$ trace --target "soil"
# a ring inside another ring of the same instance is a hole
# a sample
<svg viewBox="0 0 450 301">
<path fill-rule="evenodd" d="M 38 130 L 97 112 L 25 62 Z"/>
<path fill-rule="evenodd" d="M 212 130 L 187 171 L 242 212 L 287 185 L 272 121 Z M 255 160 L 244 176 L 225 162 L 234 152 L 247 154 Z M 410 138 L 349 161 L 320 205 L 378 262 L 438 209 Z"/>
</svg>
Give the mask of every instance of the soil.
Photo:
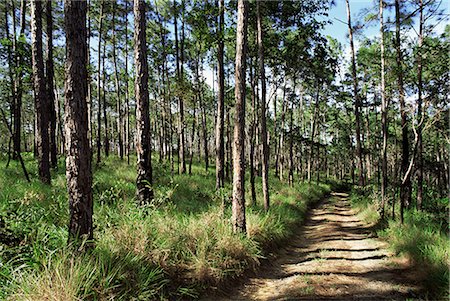
<svg viewBox="0 0 450 301">
<path fill-rule="evenodd" d="M 209 297 L 208 300 L 296 300 L 300 299 L 311 300 L 337 299 L 344 300 L 395 300 L 416 299 L 421 295 L 422 289 L 420 285 L 421 276 L 410 261 L 405 258 L 397 257 L 388 250 L 388 244 L 376 237 L 371 229 L 373 225 L 368 225 L 359 219 L 357 215 L 351 208 L 347 193 L 333 193 L 331 197 L 325 200 L 311 211 L 305 224 L 294 237 L 288 247 L 282 250 L 274 260 L 266 262 L 256 274 L 250 277 L 222 296 Z"/>
</svg>

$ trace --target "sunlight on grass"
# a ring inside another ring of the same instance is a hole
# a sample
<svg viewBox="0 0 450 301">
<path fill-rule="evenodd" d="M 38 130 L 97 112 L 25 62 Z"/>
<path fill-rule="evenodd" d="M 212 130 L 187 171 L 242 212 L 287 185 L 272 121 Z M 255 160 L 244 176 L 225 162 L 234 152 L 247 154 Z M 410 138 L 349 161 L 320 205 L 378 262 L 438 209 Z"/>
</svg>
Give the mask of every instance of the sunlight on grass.
<svg viewBox="0 0 450 301">
<path fill-rule="evenodd" d="M 392 250 L 398 254 L 403 254 L 408 256 L 412 259 L 426 271 L 425 287 L 431 294 L 430 298 L 446 298 L 449 294 L 449 283 L 450 275 L 449 271 L 450 261 L 450 240 L 441 222 L 439 217 L 431 213 L 410 209 L 405 211 L 405 220 L 402 226 L 398 220 L 389 219 L 387 222 L 380 223 L 376 230 L 378 235 L 388 241 Z M 358 211 L 361 218 L 372 224 L 380 222 L 377 210 L 380 198 L 379 194 L 376 191 L 364 197 L 364 194 L 353 192 L 350 198 L 353 206 Z"/>
<path fill-rule="evenodd" d="M 86 299 L 117 300 L 166 298 L 196 298 L 205 288 L 219 285 L 226 280 L 243 274 L 245 270 L 255 268 L 268 250 L 284 244 L 304 217 L 308 205 L 318 200 L 331 190 L 326 184 L 295 183 L 292 188 L 272 177 L 270 190 L 272 202 L 270 210 L 266 213 L 263 207 L 261 180 L 257 178 L 257 202 L 247 209 L 248 236 L 234 235 L 231 228 L 231 186 L 228 182 L 223 190 L 215 191 L 214 168 L 206 173 L 201 163 L 193 166 L 193 175 L 171 175 L 167 164 L 154 163 L 155 188 L 155 200 L 145 207 L 138 207 L 135 202 L 135 166 L 110 157 L 94 168 L 93 186 L 94 200 L 95 247 L 87 253 L 74 255 L 74 250 L 66 246 L 67 236 L 68 211 L 63 160 L 53 176 L 52 186 L 43 185 L 37 180 L 35 163 L 31 155 L 27 154 L 25 158 L 33 179 L 31 183 L 25 182 L 14 162 L 0 178 L 0 200 L 1 218 L 0 229 L 11 238 L 0 250 L 0 296 L 15 300 L 82 300 Z M 247 180 L 248 200 L 250 188 Z"/>
</svg>

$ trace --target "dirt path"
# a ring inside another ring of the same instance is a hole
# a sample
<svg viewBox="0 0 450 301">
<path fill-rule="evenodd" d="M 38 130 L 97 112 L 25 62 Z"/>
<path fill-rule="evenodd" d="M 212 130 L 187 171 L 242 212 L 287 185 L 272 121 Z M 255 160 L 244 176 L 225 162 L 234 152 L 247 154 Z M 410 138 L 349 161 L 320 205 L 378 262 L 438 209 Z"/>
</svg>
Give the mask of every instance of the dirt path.
<svg viewBox="0 0 450 301">
<path fill-rule="evenodd" d="M 373 237 L 369 226 L 363 223 L 352 210 L 346 194 L 334 193 L 330 198 L 326 200 L 315 209 L 313 209 L 305 225 L 287 248 L 273 262 L 265 264 L 259 272 L 229 293 L 225 298 L 214 298 L 214 300 L 277 300 L 316 299 L 358 299 L 363 300 L 398 299 L 402 300 L 418 297 L 420 290 L 416 274 L 407 260 L 393 257 L 387 249 L 387 244 Z"/>
</svg>

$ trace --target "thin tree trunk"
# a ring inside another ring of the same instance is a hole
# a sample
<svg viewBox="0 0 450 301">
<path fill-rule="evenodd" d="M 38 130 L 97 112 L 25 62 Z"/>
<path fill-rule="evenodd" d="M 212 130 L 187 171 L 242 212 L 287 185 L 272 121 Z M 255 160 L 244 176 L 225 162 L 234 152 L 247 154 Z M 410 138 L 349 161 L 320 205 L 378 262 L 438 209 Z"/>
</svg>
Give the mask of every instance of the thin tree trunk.
<svg viewBox="0 0 450 301">
<path fill-rule="evenodd" d="M 278 154 L 276 156 L 280 158 L 279 169 L 279 177 L 280 181 L 283 181 L 283 175 L 284 157 L 283 153 L 284 147 L 284 142 L 285 122 L 285 117 L 287 109 L 286 100 L 286 73 L 284 81 L 285 79 L 283 90 L 283 95 L 282 104 L 281 111 L 282 109 L 281 120 L 281 126 L 279 138 Z"/>
<path fill-rule="evenodd" d="M 192 125 L 191 139 L 190 148 L 189 169 L 188 173 L 189 173 L 190 176 L 192 173 L 192 167 L 193 159 L 195 144 L 195 129 L 196 121 L 195 123 L 196 109 L 196 101 L 194 101 L 193 109 L 195 110 L 193 112 Z"/>
<path fill-rule="evenodd" d="M 145 13 L 146 9 L 144 0 L 134 0 L 134 45 L 135 82 L 136 108 L 136 135 L 137 139 L 136 143 L 137 161 L 137 198 L 141 204 L 145 203 L 153 199 L 152 176 L 150 133 L 149 104 L 148 79 L 147 48 L 146 39 L 146 18 Z"/>
<path fill-rule="evenodd" d="M 206 124 L 206 110 L 204 106 L 202 101 L 203 97 L 202 89 L 201 89 L 199 97 L 200 102 L 201 118 L 202 123 L 203 141 L 204 154 L 205 166 L 205 170 L 208 171 L 209 165 L 209 160 L 208 141 L 208 134 Z"/>
<path fill-rule="evenodd" d="M 234 127 L 233 152 L 233 188 L 232 211 L 232 218 L 233 232 L 246 233 L 245 200 L 245 150 L 244 146 L 245 134 L 245 121 L 246 69 L 247 35 L 247 27 L 248 3 L 244 0 L 238 0 L 236 48 L 235 75 L 235 98 L 236 102 L 235 106 Z"/>
<path fill-rule="evenodd" d="M 230 180 L 231 173 L 232 157 L 232 151 L 231 134 L 230 109 L 228 109 L 230 108 L 226 109 L 226 118 L 227 130 L 226 134 L 227 138 L 226 160 L 225 177 L 228 180 Z"/>
<path fill-rule="evenodd" d="M 182 174 L 186 173 L 185 150 L 185 136 L 184 113 L 184 103 L 182 93 L 177 93 L 178 107 L 179 111 L 178 120 L 178 153 L 179 169 L 179 173 Z M 176 4 L 176 0 L 174 0 L 174 18 L 175 38 L 176 62 L 177 78 L 179 86 L 182 90 L 184 86 L 183 84 L 184 80 L 183 76 L 183 59 L 184 57 L 182 53 L 184 51 L 183 47 L 184 41 L 184 17 L 182 23 L 182 27 L 181 50 L 179 47 L 178 37 L 177 22 L 177 17 L 178 13 Z M 184 1 L 182 5 L 184 7 Z M 181 92 L 181 90 L 178 91 Z"/>
<path fill-rule="evenodd" d="M 417 155 L 417 209 L 420 210 L 422 209 L 423 195 L 423 154 L 422 131 L 422 120 L 423 116 L 422 107 L 422 90 L 423 86 L 422 71 L 422 56 L 423 34 L 423 25 L 424 21 L 423 12 L 423 0 L 420 0 L 420 8 L 419 39 L 417 63 L 418 73 L 418 106 L 417 119 L 419 123 L 417 132 L 418 136 Z"/>
<path fill-rule="evenodd" d="M 117 102 L 116 104 L 118 116 L 117 121 L 118 148 L 118 151 L 120 159 L 123 160 L 124 151 L 123 144 L 123 135 L 122 130 L 123 132 L 122 121 L 122 111 L 120 87 L 118 70 L 117 57 L 116 42 L 117 38 L 116 35 L 115 22 L 116 0 L 114 0 L 112 4 L 113 8 L 112 19 L 112 36 L 113 56 L 114 72 L 116 91 Z"/>
<path fill-rule="evenodd" d="M 402 135 L 402 148 L 401 171 L 401 179 L 407 173 L 409 162 L 409 149 L 408 130 L 407 115 L 405 103 L 405 93 L 403 83 L 402 56 L 401 50 L 400 29 L 400 0 L 395 0 L 396 31 L 395 44 L 396 50 L 397 72 L 397 82 L 399 93 L 399 98 L 401 115 Z M 408 175 L 405 181 L 401 181 L 400 194 L 400 219 L 402 224 L 404 220 L 404 207 L 410 205 L 411 191 L 411 185 L 410 176 Z"/>
<path fill-rule="evenodd" d="M 40 180 L 49 185 L 51 181 L 50 171 L 49 150 L 49 137 L 48 132 L 49 122 L 47 113 L 49 106 L 47 100 L 44 71 L 44 65 L 42 43 L 42 1 L 34 0 L 31 2 L 32 12 L 31 16 L 32 46 L 32 57 L 33 81 L 35 97 L 36 127 L 36 132 L 38 156 L 38 168 Z"/>
<path fill-rule="evenodd" d="M 14 75 L 15 71 L 14 57 L 13 53 L 15 52 L 15 19 L 14 17 L 15 13 L 15 9 L 13 5 L 12 10 L 12 20 L 14 25 L 13 28 L 13 35 L 14 36 L 10 37 L 10 32 L 8 20 L 9 19 L 8 14 L 8 4 L 5 0 L 5 10 L 4 8 L 5 16 L 5 33 L 6 39 L 10 39 L 13 41 L 13 45 L 8 44 L 6 48 L 7 48 L 8 69 L 8 73 L 10 86 L 10 91 L 11 95 L 7 97 L 10 98 L 10 111 L 11 119 L 17 120 L 15 113 L 16 103 L 16 92 Z M 13 141 L 21 138 L 16 138 L 15 132 L 13 129 L 12 136 Z M 11 154 L 8 149 L 8 156 L 10 160 Z M 15 160 L 15 150 L 12 156 Z M 18 149 L 20 153 L 20 141 L 19 143 Z M 13 148 L 14 150 L 17 148 L 15 144 Z M 11 3 L 14 5 L 14 2 Z"/>
<path fill-rule="evenodd" d="M 382 197 L 381 210 L 381 217 L 384 218 L 385 216 L 385 211 L 387 183 L 387 152 L 388 130 L 388 122 L 387 118 L 388 104 L 386 97 L 385 78 L 385 61 L 384 38 L 384 26 L 383 11 L 384 1 L 380 0 L 380 30 L 381 40 L 380 44 L 381 52 L 381 100 L 382 134 L 383 138 L 382 155 L 382 169 L 381 192 Z"/>
<path fill-rule="evenodd" d="M 87 2 L 76 0 L 66 0 L 64 9 L 66 36 L 66 68 L 65 91 L 65 127 L 67 148 L 66 159 L 66 172 L 70 214 L 69 233 L 69 242 L 78 239 L 93 239 L 93 208 L 92 187 L 91 156 L 88 137 L 88 119 L 87 96 L 88 85 L 87 58 L 87 33 L 86 24 Z"/>
<path fill-rule="evenodd" d="M 257 31 L 259 64 L 259 68 L 261 84 L 261 129 L 262 151 L 262 183 L 263 193 L 264 207 L 266 211 L 268 210 L 270 205 L 269 194 L 269 184 L 268 180 L 269 174 L 269 148 L 267 138 L 266 115 L 266 85 L 264 61 L 264 47 L 263 43 L 264 35 L 261 13 L 261 7 L 260 0 L 256 1 L 257 9 Z"/>
<path fill-rule="evenodd" d="M 293 146 L 293 119 L 294 105 L 294 101 L 292 100 L 291 104 L 289 128 L 290 128 L 289 137 L 289 167 L 288 182 L 291 187 L 293 185 L 294 175 L 294 167 Z M 295 82 L 294 84 L 294 94 L 295 92 Z"/>
<path fill-rule="evenodd" d="M 219 21 L 218 28 L 219 26 L 218 41 L 218 91 L 217 115 L 216 124 L 216 190 L 224 186 L 224 156 L 225 158 L 224 149 L 224 88 L 224 33 L 224 0 L 219 0 Z"/>
<path fill-rule="evenodd" d="M 13 113 L 14 118 L 13 131 L 13 149 L 15 154 L 20 153 L 21 151 L 21 117 L 23 85 L 23 68 L 19 68 L 19 71 L 16 78 L 17 82 L 16 86 L 15 99 L 14 103 L 15 105 Z M 25 30 L 26 12 L 26 0 L 21 0 L 21 18 L 20 37 L 24 37 Z M 24 57 L 25 56 L 21 55 L 16 56 L 18 66 L 21 67 L 24 63 Z M 24 44 L 20 38 L 17 44 L 16 43 L 16 48 L 20 48 L 20 50 L 23 50 Z"/>
<path fill-rule="evenodd" d="M 312 116 L 311 133 L 311 138 L 309 150 L 308 167 L 308 182 L 311 182 L 312 176 L 312 162 L 314 155 L 314 141 L 316 133 L 316 129 L 317 127 L 316 125 L 318 117 L 319 111 L 319 98 L 320 94 L 319 92 L 320 86 L 318 82 L 317 83 L 317 88 L 316 92 L 315 101 L 314 112 Z"/>
<path fill-rule="evenodd" d="M 98 37 L 98 54 L 97 61 L 98 65 L 97 74 L 97 99 L 98 103 L 97 120 L 97 135 L 96 139 L 97 153 L 97 164 L 101 162 L 101 101 L 101 73 L 102 55 L 101 48 L 102 38 L 103 20 L 104 0 L 100 0 L 100 10 L 98 22 L 99 22 Z M 103 83 L 104 85 L 104 80 Z"/>
<path fill-rule="evenodd" d="M 47 40 L 47 49 L 46 72 L 47 92 L 49 108 L 49 113 L 50 121 L 49 125 L 50 145 L 50 156 L 51 166 L 55 168 L 57 167 L 57 156 L 56 133 L 56 113 L 55 108 L 54 85 L 54 78 L 53 55 L 53 28 L 52 5 L 52 0 L 47 0 L 46 4 Z"/>
<path fill-rule="evenodd" d="M 251 201 L 249 205 L 252 205 L 256 203 L 256 199 L 255 176 L 255 168 L 254 164 L 255 146 L 256 122 L 256 117 L 258 113 L 256 106 L 256 100 L 255 83 L 257 83 L 257 78 L 259 77 L 254 78 L 252 58 L 250 58 L 250 64 L 249 68 L 250 72 L 251 94 L 251 107 L 253 111 L 251 124 L 250 125 L 250 135 L 249 139 L 250 145 L 249 159 L 250 167 L 250 175 L 251 197 Z"/>
<path fill-rule="evenodd" d="M 364 187 L 365 183 L 362 148 L 361 142 L 360 119 L 360 98 L 358 92 L 358 87 L 356 71 L 356 67 L 355 50 L 353 40 L 353 31 L 351 23 L 351 16 L 350 9 L 349 0 L 346 0 L 347 10 L 347 15 L 349 34 L 350 44 L 352 59 L 352 66 L 353 88 L 355 104 L 355 117 L 356 139 L 356 154 L 358 158 L 359 180 L 359 185 Z"/>
<path fill-rule="evenodd" d="M 275 177 L 278 178 L 279 176 L 279 153 L 278 144 L 279 138 L 278 140 L 279 134 L 278 124 L 277 117 L 277 96 L 275 95 L 273 103 L 274 109 L 274 127 L 275 147 Z"/>
<path fill-rule="evenodd" d="M 107 111 L 106 90 L 106 72 L 105 68 L 106 52 L 106 43 L 103 43 L 103 47 L 102 66 L 103 73 L 102 75 L 103 105 L 102 109 L 103 111 L 104 129 L 105 127 L 104 137 L 104 141 L 105 157 L 108 157 L 110 148 L 109 133 L 108 122 Z"/>
<path fill-rule="evenodd" d="M 127 159 L 127 164 L 130 165 L 130 116 L 129 93 L 129 86 L 128 63 L 128 1 L 125 1 L 125 38 L 125 95 L 126 115 L 125 128 L 125 144 Z"/>
</svg>

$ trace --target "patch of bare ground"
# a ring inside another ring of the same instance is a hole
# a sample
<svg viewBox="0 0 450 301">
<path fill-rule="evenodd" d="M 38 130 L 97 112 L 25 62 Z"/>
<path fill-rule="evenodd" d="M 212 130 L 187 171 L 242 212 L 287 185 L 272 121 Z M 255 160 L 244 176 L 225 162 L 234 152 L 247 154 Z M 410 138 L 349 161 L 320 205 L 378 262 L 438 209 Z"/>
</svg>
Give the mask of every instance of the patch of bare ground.
<svg viewBox="0 0 450 301">
<path fill-rule="evenodd" d="M 296 300 L 300 299 L 313 300 L 333 299 L 348 300 L 396 300 L 415 299 L 421 295 L 420 274 L 407 259 L 395 257 L 388 251 L 387 243 L 376 238 L 371 231 L 371 226 L 360 220 L 350 206 L 347 193 L 333 193 L 331 197 L 312 210 L 305 224 L 291 241 L 290 245 L 281 251 L 277 258 L 271 262 L 266 262 L 256 274 L 222 296 L 208 297 L 204 300 Z"/>
</svg>

